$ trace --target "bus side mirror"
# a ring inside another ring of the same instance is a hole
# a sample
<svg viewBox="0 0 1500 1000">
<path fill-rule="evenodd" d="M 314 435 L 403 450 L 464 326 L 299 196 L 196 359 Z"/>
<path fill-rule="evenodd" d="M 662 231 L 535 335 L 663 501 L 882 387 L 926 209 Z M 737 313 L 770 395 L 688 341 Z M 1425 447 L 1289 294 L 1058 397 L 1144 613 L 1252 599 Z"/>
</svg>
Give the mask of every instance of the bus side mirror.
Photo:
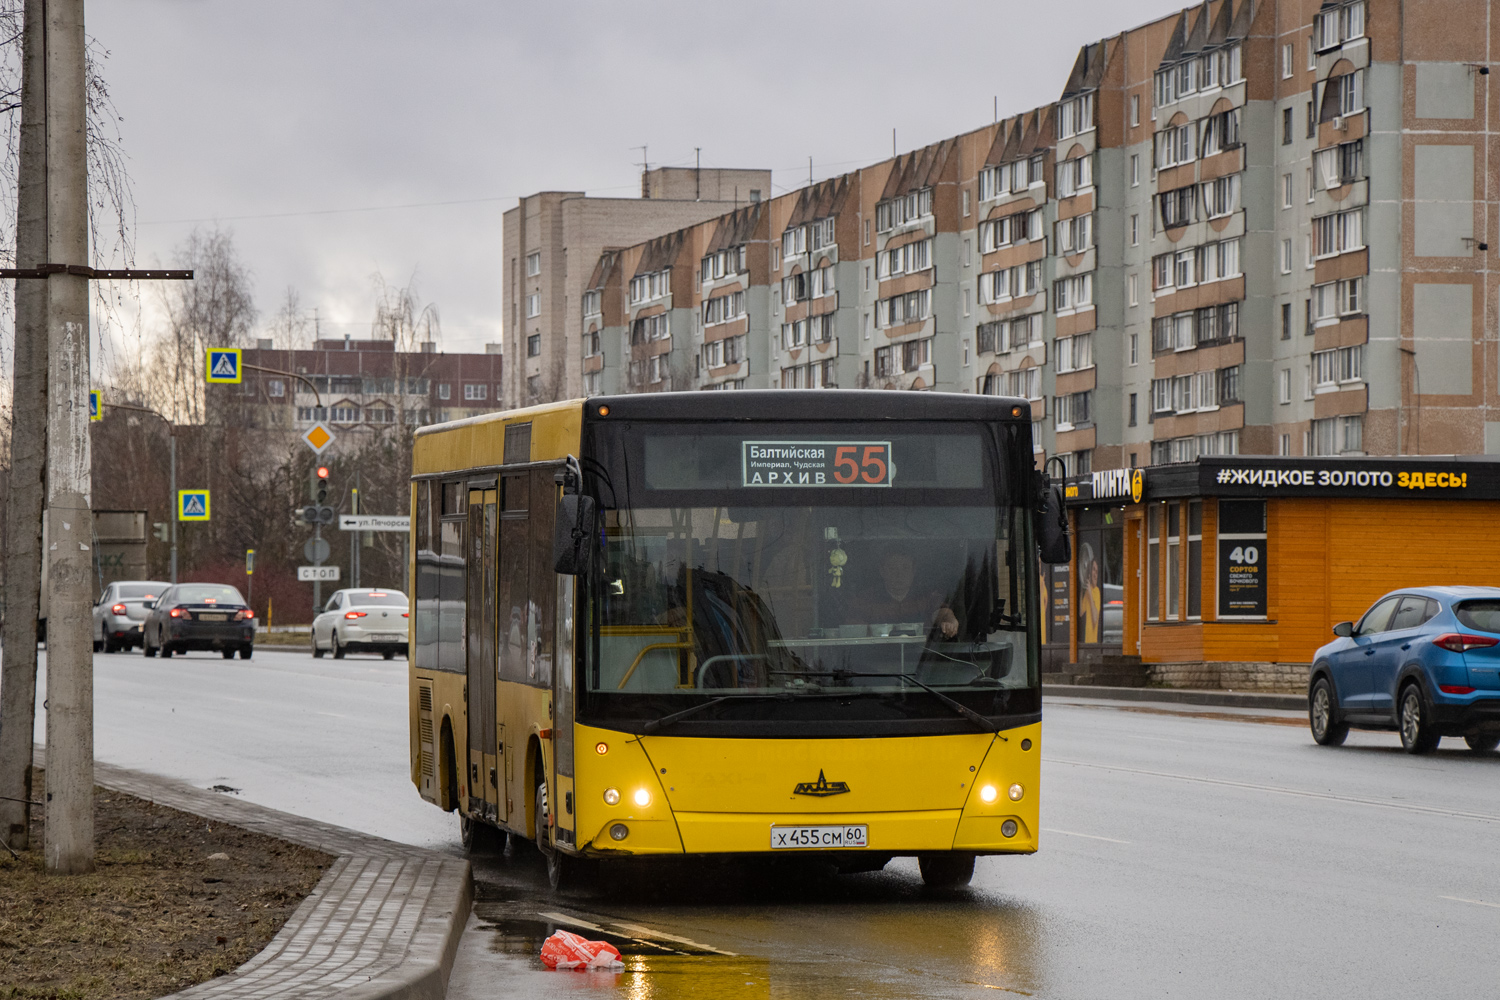
<svg viewBox="0 0 1500 1000">
<path fill-rule="evenodd" d="M 582 574 L 587 569 L 589 549 L 594 528 L 595 505 L 593 497 L 580 494 L 566 494 L 559 500 L 555 518 L 553 552 L 555 573 L 576 576 Z"/>
<path fill-rule="evenodd" d="M 1071 562 L 1071 547 L 1061 485 L 1049 484 L 1042 487 L 1039 506 L 1035 513 L 1035 527 L 1040 558 L 1043 563 L 1060 564 Z"/>
<path fill-rule="evenodd" d="M 1340 637 L 1351 637 L 1353 634 L 1353 623 L 1349 621 L 1345 621 L 1336 624 L 1333 628 L 1333 635 Z"/>
</svg>

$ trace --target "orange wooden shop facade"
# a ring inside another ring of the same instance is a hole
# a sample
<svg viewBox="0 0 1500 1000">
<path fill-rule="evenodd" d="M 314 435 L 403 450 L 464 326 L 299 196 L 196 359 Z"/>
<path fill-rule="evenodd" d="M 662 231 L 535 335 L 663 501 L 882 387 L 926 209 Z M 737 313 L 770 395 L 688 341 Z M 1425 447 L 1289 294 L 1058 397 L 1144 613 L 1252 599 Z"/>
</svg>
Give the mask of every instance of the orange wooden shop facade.
<svg viewBox="0 0 1500 1000">
<path fill-rule="evenodd" d="M 1070 567 L 1046 567 L 1049 646 L 1075 663 L 1115 650 L 1149 663 L 1308 663 L 1339 621 L 1357 619 L 1380 595 L 1401 587 L 1434 584 L 1500 585 L 1500 460 L 1479 457 L 1365 458 L 1279 458 L 1259 456 L 1215 456 L 1184 464 L 1077 477 L 1066 484 L 1071 519 L 1079 538 L 1101 537 L 1112 548 L 1111 531 L 1120 530 L 1122 612 L 1117 633 L 1108 609 L 1110 593 L 1089 592 L 1100 573 L 1080 564 L 1096 546 L 1075 544 Z M 1081 638 L 1117 638 L 1119 646 L 1081 642 Z M 1102 602 L 1104 630 L 1089 627 Z"/>
</svg>

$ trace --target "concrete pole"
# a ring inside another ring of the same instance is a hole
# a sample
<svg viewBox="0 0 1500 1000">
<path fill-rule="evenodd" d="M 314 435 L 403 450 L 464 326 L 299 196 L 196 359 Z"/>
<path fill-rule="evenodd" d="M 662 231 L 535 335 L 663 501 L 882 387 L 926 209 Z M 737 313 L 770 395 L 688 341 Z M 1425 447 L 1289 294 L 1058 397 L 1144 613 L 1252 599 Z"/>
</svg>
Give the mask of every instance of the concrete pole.
<svg viewBox="0 0 1500 1000">
<path fill-rule="evenodd" d="M 54 875 L 92 872 L 94 852 L 93 805 L 92 520 L 88 397 L 90 385 L 89 283 L 83 275 L 57 274 L 47 277 L 49 366 L 48 421 L 48 535 L 49 585 L 46 816 L 44 846 L 45 869 Z M 45 12 L 46 48 L 46 139 L 48 174 L 48 255 L 51 263 L 88 265 L 85 121 L 84 0 L 47 0 Z"/>
<path fill-rule="evenodd" d="M 0 837 L 16 850 L 28 850 L 37 660 L 36 625 L 38 614 L 41 561 L 41 530 L 46 471 L 47 351 L 46 312 L 47 282 L 36 279 L 16 280 L 15 347 L 12 406 L 11 474 L 6 508 L 5 605 L 8 612 L 3 626 L 3 662 L 0 666 Z M 23 17 L 23 72 L 18 178 L 16 267 L 31 268 L 46 263 L 47 192 L 44 102 L 43 0 L 26 0 Z"/>
</svg>

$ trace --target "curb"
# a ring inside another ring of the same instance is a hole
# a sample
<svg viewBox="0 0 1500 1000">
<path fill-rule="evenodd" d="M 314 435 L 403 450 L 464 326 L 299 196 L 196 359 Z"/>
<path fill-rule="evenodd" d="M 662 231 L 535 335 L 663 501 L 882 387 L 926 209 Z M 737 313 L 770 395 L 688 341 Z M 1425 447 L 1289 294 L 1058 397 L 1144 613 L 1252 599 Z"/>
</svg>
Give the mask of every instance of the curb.
<svg viewBox="0 0 1500 1000">
<path fill-rule="evenodd" d="M 1204 706 L 1290 710 L 1301 711 L 1307 708 L 1307 698 L 1299 694 L 1224 691 L 1220 690 L 1120 687 L 1081 685 L 1043 684 L 1043 700 L 1049 696 L 1056 697 L 1185 704 Z"/>
<path fill-rule="evenodd" d="M 471 868 L 467 859 L 401 844 L 250 803 L 176 781 L 95 761 L 95 784 L 171 808 L 339 856 L 336 861 L 264 949 L 235 971 L 171 995 L 172 1000 L 316 1000 L 442 1000 L 473 899 Z M 35 748 L 35 766 L 44 767 L 44 748 Z"/>
</svg>

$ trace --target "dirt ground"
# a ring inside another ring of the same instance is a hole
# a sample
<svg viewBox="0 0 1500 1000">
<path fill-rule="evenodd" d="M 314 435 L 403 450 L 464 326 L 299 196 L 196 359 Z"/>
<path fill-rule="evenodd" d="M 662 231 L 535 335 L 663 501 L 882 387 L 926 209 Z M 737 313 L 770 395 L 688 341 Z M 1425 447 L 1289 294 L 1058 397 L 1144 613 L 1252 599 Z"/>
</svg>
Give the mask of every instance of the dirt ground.
<svg viewBox="0 0 1500 1000">
<path fill-rule="evenodd" d="M 159 997 L 234 970 L 266 945 L 335 859 L 327 855 L 96 787 L 95 794 L 96 871 L 86 876 L 54 877 L 43 873 L 43 809 L 34 807 L 30 849 L 18 861 L 0 847 L 0 997 L 33 1000 L 81 1000 Z M 37 771 L 33 799 L 44 802 L 43 774 Z"/>
</svg>

